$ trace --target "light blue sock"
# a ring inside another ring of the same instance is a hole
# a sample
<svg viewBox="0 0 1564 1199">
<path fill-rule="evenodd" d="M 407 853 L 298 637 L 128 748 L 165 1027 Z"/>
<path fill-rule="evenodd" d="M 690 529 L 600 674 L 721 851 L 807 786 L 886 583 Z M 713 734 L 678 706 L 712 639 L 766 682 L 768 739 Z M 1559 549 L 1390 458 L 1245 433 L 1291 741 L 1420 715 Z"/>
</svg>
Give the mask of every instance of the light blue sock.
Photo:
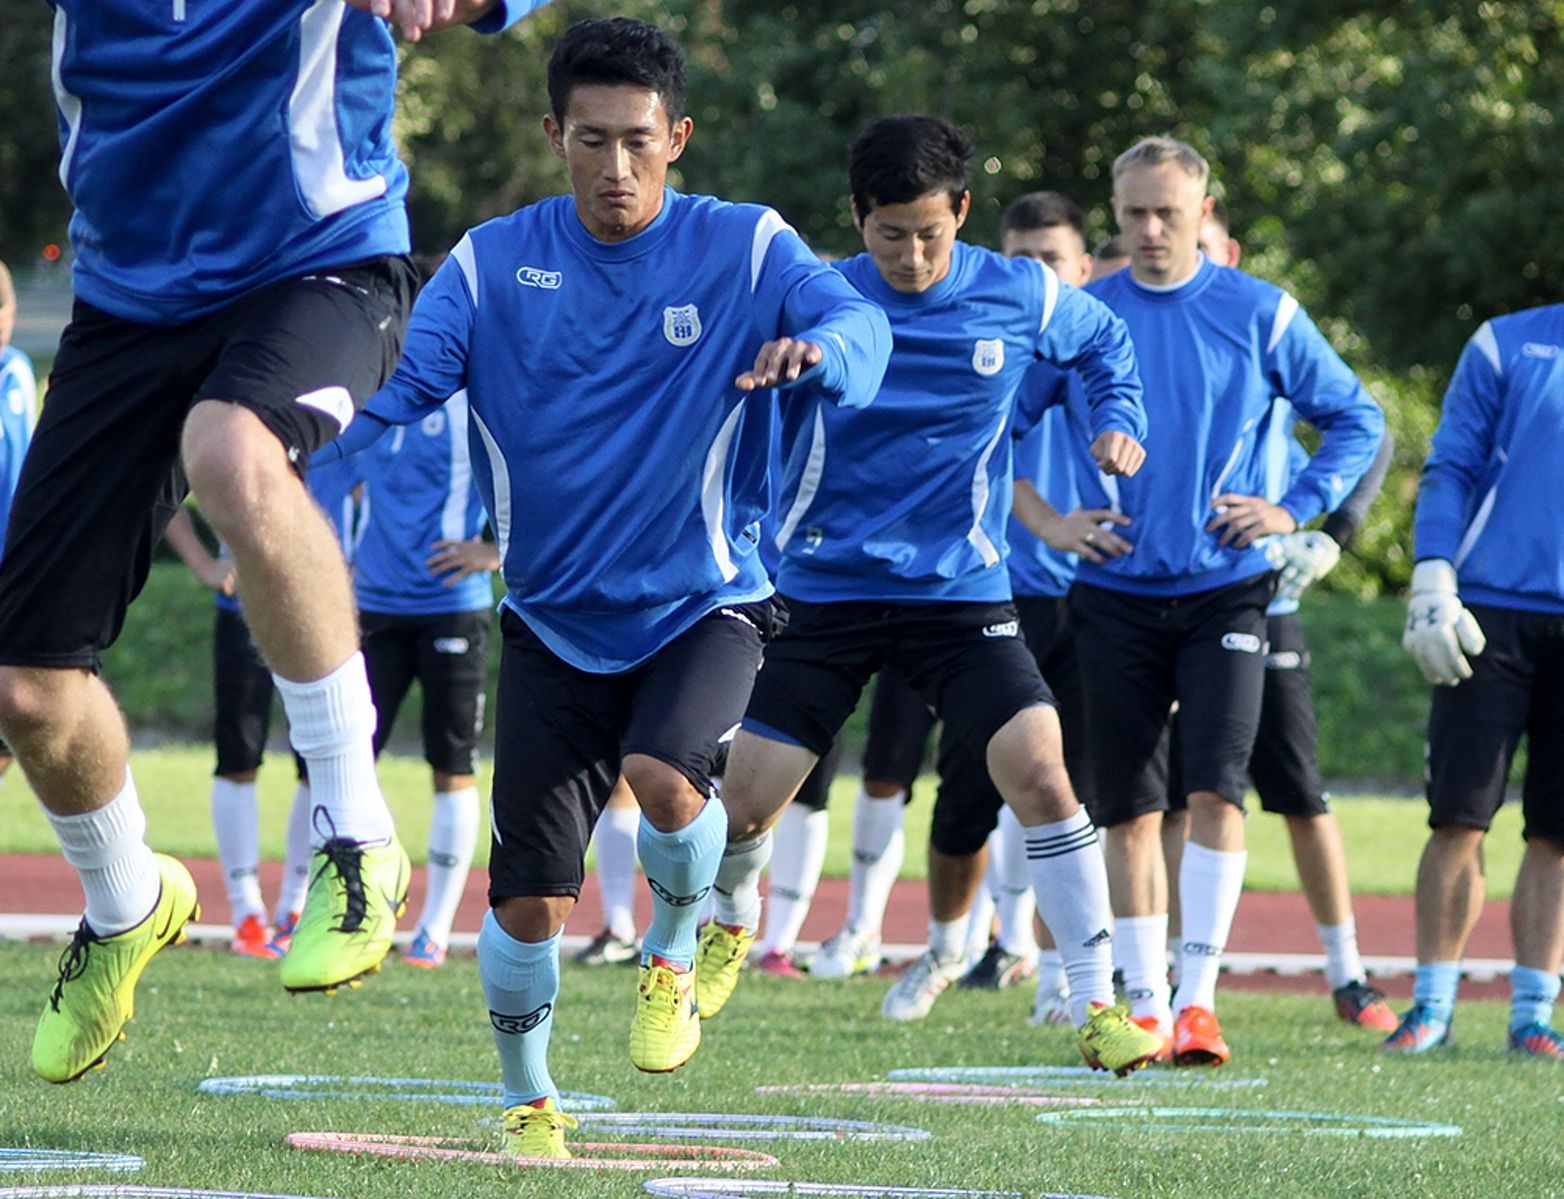
<svg viewBox="0 0 1564 1199">
<path fill-rule="evenodd" d="M 1415 969 L 1413 996 L 1415 1002 L 1426 1006 L 1434 1017 L 1448 1024 L 1452 1017 L 1460 975 L 1460 963 L 1455 961 L 1420 964 Z"/>
<path fill-rule="evenodd" d="M 715 880 L 727 836 L 727 813 L 720 801 L 708 800 L 698 816 L 682 829 L 666 833 L 658 831 L 642 816 L 638 832 L 637 851 L 653 897 L 653 918 L 642 940 L 643 962 L 654 955 L 681 966 L 693 966 L 701 905 Z"/>
<path fill-rule="evenodd" d="M 1531 1024 L 1551 1025 L 1553 1007 L 1561 989 L 1560 976 L 1516 964 L 1510 974 L 1512 992 L 1510 1022 L 1510 1031 L 1517 1031 Z"/>
<path fill-rule="evenodd" d="M 542 943 L 518 942 L 501 928 L 491 910 L 484 919 L 478 941 L 478 958 L 481 981 L 501 1062 L 505 1108 L 533 1102 L 546 1096 L 558 1101 L 558 1092 L 548 1070 L 547 1056 L 559 986 L 559 934 Z"/>
</svg>

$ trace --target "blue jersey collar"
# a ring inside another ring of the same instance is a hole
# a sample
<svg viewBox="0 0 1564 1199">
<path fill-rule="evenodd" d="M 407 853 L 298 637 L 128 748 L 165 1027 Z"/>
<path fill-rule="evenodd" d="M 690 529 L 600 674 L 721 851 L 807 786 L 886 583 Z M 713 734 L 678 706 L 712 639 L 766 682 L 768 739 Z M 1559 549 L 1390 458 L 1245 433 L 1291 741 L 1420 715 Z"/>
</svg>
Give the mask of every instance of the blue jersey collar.
<svg viewBox="0 0 1564 1199">
<path fill-rule="evenodd" d="M 662 206 L 652 223 L 633 237 L 617 242 L 604 242 L 591 235 L 581 222 L 572 197 L 565 225 L 569 238 L 588 256 L 604 261 L 625 261 L 639 257 L 657 248 L 666 237 L 670 228 L 672 211 L 680 196 L 673 188 L 665 186 Z"/>
</svg>

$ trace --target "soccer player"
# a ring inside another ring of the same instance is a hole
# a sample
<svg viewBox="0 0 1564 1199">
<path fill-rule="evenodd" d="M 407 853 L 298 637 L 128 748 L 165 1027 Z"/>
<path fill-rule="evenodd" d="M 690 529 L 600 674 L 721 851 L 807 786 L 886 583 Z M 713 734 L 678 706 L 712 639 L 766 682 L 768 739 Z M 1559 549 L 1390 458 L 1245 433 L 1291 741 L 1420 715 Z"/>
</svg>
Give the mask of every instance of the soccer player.
<svg viewBox="0 0 1564 1199">
<path fill-rule="evenodd" d="M 1242 802 L 1264 685 L 1266 615 L 1276 581 L 1259 539 L 1292 531 L 1340 502 L 1369 466 L 1382 434 L 1384 417 L 1291 296 L 1241 272 L 1212 265 L 1198 250 L 1200 222 L 1210 206 L 1207 163 L 1192 147 L 1168 138 L 1147 138 L 1119 156 L 1114 165 L 1114 209 L 1132 266 L 1088 287 L 1126 321 L 1140 354 L 1151 436 L 1160 451 L 1139 475 L 1126 481 L 1080 472 L 1083 502 L 1129 518 L 1117 531 L 1134 549 L 1117 557 L 1082 562 L 1068 603 L 1080 646 L 1087 743 L 1099 819 L 1104 823 L 1126 993 L 1136 1017 L 1171 1041 L 1175 1062 L 1219 1065 L 1230 1056 L 1213 1008 L 1219 963 L 1240 895 L 1245 861 Z M 1167 789 L 1164 737 L 1173 703 L 1181 704 L 1180 747 L 1191 832 L 1179 873 L 1184 962 L 1171 1011 L 1166 980 L 1167 876 L 1159 834 Z M 1266 499 L 1266 418 L 1279 394 L 1323 434 L 1320 448 L 1276 503 Z"/>
<path fill-rule="evenodd" d="M 494 600 L 491 579 L 500 562 L 494 544 L 481 538 L 485 517 L 469 454 L 469 404 L 460 391 L 416 424 L 402 428 L 356 459 L 368 494 L 354 561 L 353 583 L 361 618 L 363 652 L 377 717 L 374 746 L 377 757 L 389 741 L 400 706 L 415 679 L 422 693 L 421 743 L 433 777 L 433 812 L 428 835 L 427 891 L 405 962 L 420 968 L 442 966 L 476 843 L 480 815 L 476 779 L 476 745 L 482 726 L 488 643 Z"/>
<path fill-rule="evenodd" d="M 0 261 L 0 529 L 5 528 L 24 456 L 30 443 L 37 412 L 37 388 L 31 359 L 11 343 L 17 312 L 16 294 L 11 273 L 4 263 Z M 12 761 L 11 751 L 4 741 L 0 739 L 0 776 L 8 769 Z"/>
<path fill-rule="evenodd" d="M 1480 912 L 1485 884 L 1480 847 L 1493 815 L 1502 802 L 1513 756 L 1523 734 L 1530 749 L 1523 793 L 1525 849 L 1510 905 L 1515 958 L 1508 1044 L 1516 1054 L 1564 1061 L 1564 1037 L 1550 1026 L 1564 959 L 1564 755 L 1564 543 L 1557 518 L 1564 485 L 1558 466 L 1564 423 L 1564 305 L 1550 305 L 1491 319 L 1477 329 L 1459 359 L 1423 471 L 1415 517 L 1416 560 L 1403 644 L 1434 688 L 1428 730 L 1428 792 L 1431 833 L 1419 865 L 1416 899 L 1418 961 L 1412 1006 L 1385 1043 L 1386 1050 L 1418 1054 L 1449 1042 L 1463 949 Z"/>
<path fill-rule="evenodd" d="M 294 744 L 310 765 L 317 857 L 309 899 L 280 976 L 288 990 L 332 992 L 377 967 L 387 951 L 409 870 L 373 772 L 373 720 L 345 564 L 300 477 L 313 451 L 341 430 L 395 365 L 412 291 L 403 170 L 390 139 L 397 52 L 382 13 L 408 36 L 466 21 L 497 30 L 533 7 L 533 0 L 365 0 L 317 5 L 146 4 L 143 0 L 54 0 L 54 79 L 62 146 L 61 178 L 71 196 L 76 304 L 54 364 L 50 393 L 17 487 L 0 575 L 0 722 L 84 887 L 87 908 L 36 1029 L 32 1065 L 48 1081 L 72 1081 L 102 1060 L 131 1014 L 138 975 L 197 912 L 195 888 L 183 865 L 150 850 L 129 763 L 125 723 L 96 670 L 146 576 L 150 552 L 188 482 L 217 533 L 232 549 L 252 631 L 283 693 Z"/>
<path fill-rule="evenodd" d="M 783 404 L 864 405 L 874 398 L 890 351 L 886 317 L 816 256 L 773 210 L 673 192 L 665 178 L 690 138 L 681 47 L 647 23 L 620 18 L 573 25 L 550 57 L 547 138 L 568 169 L 571 191 L 469 231 L 419 297 L 401 366 L 367 411 L 363 439 L 382 421 L 414 422 L 465 386 L 478 447 L 473 462 L 501 551 L 507 592 L 502 609 L 489 911 L 479 938 L 479 968 L 504 1076 L 506 1151 L 563 1158 L 570 1117 L 560 1111 L 546 1056 L 559 983 L 559 935 L 580 891 L 588 836 L 621 773 L 643 809 L 637 848 L 653 897 L 630 1036 L 631 1062 L 645 1072 L 671 1072 L 689 1059 L 701 1040 L 692 970 L 699 906 L 715 876 L 728 823 L 709 781 L 720 738 L 740 720 L 775 617 L 772 586 L 757 556 L 758 519 L 768 505 L 772 388 L 784 388 Z"/>
<path fill-rule="evenodd" d="M 591 843 L 596 856 L 596 867 L 605 927 L 572 959 L 580 964 L 590 966 L 636 963 L 640 958 L 634 910 L 634 896 L 637 877 L 636 839 L 640 818 L 640 807 L 622 777 L 616 784 L 593 830 Z"/>
<path fill-rule="evenodd" d="M 1265 545 L 1269 559 L 1281 573 L 1276 597 L 1268 609 L 1266 671 L 1260 721 L 1248 770 L 1264 811 L 1280 814 L 1286 820 L 1293 856 L 1326 958 L 1325 975 L 1338 1016 L 1347 1022 L 1388 1033 L 1396 1023 L 1382 993 L 1369 984 L 1358 946 L 1343 838 L 1319 773 L 1316 720 L 1309 678 L 1309 653 L 1298 611 L 1304 589 L 1333 569 L 1381 488 L 1391 462 L 1393 443 L 1387 429 L 1368 471 L 1318 528 L 1274 537 Z M 1267 481 L 1267 499 L 1278 502 L 1309 457 L 1294 435 L 1297 416 L 1287 399 L 1277 398 L 1268 419 L 1266 438 L 1274 453 Z M 1170 771 L 1169 809 L 1162 828 L 1169 875 L 1177 874 L 1188 825 L 1174 739 Z M 1201 249 L 1217 265 L 1237 267 L 1242 245 L 1230 235 L 1228 209 L 1218 200 L 1202 224 Z M 1177 895 L 1169 892 L 1170 944 L 1177 962 L 1179 915 Z"/>
<path fill-rule="evenodd" d="M 969 143 L 959 130 L 939 117 L 909 116 L 877 120 L 855 141 L 849 158 L 852 206 L 867 252 L 839 265 L 846 278 L 889 313 L 896 342 L 885 384 L 872 407 L 848 414 L 819 406 L 790 415 L 784 556 L 777 583 L 792 613 L 787 629 L 773 642 L 730 756 L 723 797 L 730 811 L 729 841 L 716 882 L 716 917 L 703 932 L 697 982 L 703 1018 L 716 1014 L 730 995 L 759 917 L 758 877 L 770 848 L 769 827 L 823 753 L 877 668 L 891 660 L 989 770 L 1024 825 L 1039 905 L 1059 938 L 1074 985 L 1083 1054 L 1094 1064 L 1123 1074 L 1145 1063 L 1160 1043 L 1112 1005 L 1108 887 L 1095 830 L 1070 789 L 1051 695 L 1020 637 L 1002 550 L 1010 497 L 1012 405 L 1024 372 L 1040 358 L 1082 371 L 1091 405 L 1094 461 L 1113 475 L 1134 473 L 1142 458 L 1143 412 L 1133 350 L 1119 320 L 1038 262 L 1012 260 L 956 240 L 969 208 Z M 936 936 L 908 974 L 960 977 L 965 941 Z"/>
</svg>

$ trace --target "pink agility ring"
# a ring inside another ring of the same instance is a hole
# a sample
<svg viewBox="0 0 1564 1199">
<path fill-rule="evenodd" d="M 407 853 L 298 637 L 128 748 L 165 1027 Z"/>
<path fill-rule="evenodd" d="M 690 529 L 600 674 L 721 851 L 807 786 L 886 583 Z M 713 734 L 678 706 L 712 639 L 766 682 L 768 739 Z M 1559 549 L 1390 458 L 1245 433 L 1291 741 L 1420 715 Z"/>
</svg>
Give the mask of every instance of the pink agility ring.
<svg viewBox="0 0 1564 1199">
<path fill-rule="evenodd" d="M 567 1159 L 524 1157 L 473 1148 L 470 1141 L 452 1138 L 330 1132 L 305 1132 L 288 1134 L 283 1142 L 293 1149 L 416 1160 L 458 1161 L 517 1167 L 641 1171 L 665 1168 L 669 1163 L 691 1162 L 720 1170 L 760 1169 L 778 1165 L 777 1157 L 757 1151 L 715 1146 L 575 1142 L 569 1147 L 577 1156 Z"/>
<path fill-rule="evenodd" d="M 1044 1107 L 1088 1107 L 1101 1105 L 1102 1100 L 1080 1096 L 1057 1096 L 1031 1088 L 970 1084 L 907 1082 L 868 1082 L 864 1083 L 802 1084 L 756 1087 L 757 1094 L 825 1095 L 838 1094 L 888 1098 L 947 1104 L 1007 1104 Z"/>
</svg>

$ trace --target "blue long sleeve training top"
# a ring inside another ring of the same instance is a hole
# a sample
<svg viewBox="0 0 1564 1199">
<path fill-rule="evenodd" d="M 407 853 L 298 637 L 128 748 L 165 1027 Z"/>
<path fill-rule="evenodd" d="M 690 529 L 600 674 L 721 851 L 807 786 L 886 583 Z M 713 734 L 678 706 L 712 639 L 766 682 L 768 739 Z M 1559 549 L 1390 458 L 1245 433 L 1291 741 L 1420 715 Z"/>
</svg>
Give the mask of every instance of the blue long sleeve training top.
<svg viewBox="0 0 1564 1199">
<path fill-rule="evenodd" d="M 757 554 L 760 516 L 769 505 L 770 393 L 743 393 L 733 385 L 765 341 L 786 335 L 819 344 L 824 359 L 783 396 L 784 406 L 817 396 L 834 405 L 861 407 L 875 398 L 891 350 L 885 314 L 815 256 L 774 210 L 668 191 L 656 221 L 632 239 L 601 243 L 584 229 L 568 196 L 543 201 L 469 231 L 418 298 L 399 370 L 346 434 L 345 450 L 374 435 L 378 422 L 411 423 L 464 387 L 469 397 L 474 470 L 496 534 L 507 590 L 505 601 L 556 654 L 581 670 L 610 674 L 635 667 L 720 605 L 768 596 L 772 588 Z"/>
<path fill-rule="evenodd" d="M 466 392 L 458 392 L 448 402 L 412 425 L 401 426 L 359 457 L 368 499 L 354 561 L 354 587 L 360 610 L 403 616 L 422 616 L 490 609 L 494 603 L 490 572 L 475 573 L 450 586 L 426 564 L 436 541 L 467 541 L 481 534 L 486 517 L 473 474 L 469 446 L 469 409 Z"/>
<path fill-rule="evenodd" d="M 1146 431 L 1135 355 L 1122 321 L 1088 294 L 1062 284 L 1048 267 L 957 242 L 946 278 L 920 294 L 904 294 L 886 285 L 868 254 L 836 265 L 853 285 L 887 312 L 896 341 L 889 369 L 873 406 L 863 412 L 797 405 L 783 413 L 788 443 L 779 541 L 784 551 L 776 585 L 784 595 L 815 602 L 879 599 L 903 602 L 1007 600 L 1012 594 L 1003 549 L 1011 505 L 1011 418 L 1015 395 L 1025 373 L 1040 359 L 1080 372 L 1089 401 L 1094 435 L 1115 428 L 1138 438 Z"/>
<path fill-rule="evenodd" d="M 1274 397 L 1283 396 L 1323 434 L 1321 446 L 1277 501 L 1302 525 L 1341 502 L 1371 463 L 1384 429 L 1382 412 L 1290 294 L 1235 269 L 1218 267 L 1203 257 L 1196 272 L 1187 282 L 1165 290 L 1143 286 L 1126 268 L 1087 287 L 1125 320 L 1133 337 L 1146 390 L 1148 430 L 1146 463 L 1132 478 L 1104 478 L 1083 458 L 1082 505 L 1114 508 L 1132 521 L 1117 531 L 1135 546 L 1130 553 L 1102 564 L 1080 563 L 1078 578 L 1083 583 L 1145 595 L 1172 596 L 1204 592 L 1269 570 L 1263 549 L 1223 547 L 1206 527 L 1216 514 L 1211 501 L 1221 493 L 1266 496 L 1268 460 L 1265 436 Z"/>
<path fill-rule="evenodd" d="M 1415 518 L 1416 558 L 1442 558 L 1454 563 L 1463 600 L 1510 608 L 1555 613 L 1564 612 L 1564 474 L 1559 455 L 1564 446 L 1564 303 L 1527 310 L 1485 322 L 1466 344 L 1445 397 L 1442 413 L 1422 475 Z"/>
<path fill-rule="evenodd" d="M 1017 396 L 1013 429 L 1014 478 L 1028 480 L 1056 511 L 1066 514 L 1080 507 L 1081 446 L 1089 448 L 1093 438 L 1088 426 L 1089 411 L 1080 378 L 1046 363 L 1037 363 L 1026 373 Z M 1067 593 L 1077 573 L 1079 556 L 1048 547 L 1012 514 L 1008 526 L 1009 570 L 1013 593 L 1018 597 L 1060 598 Z"/>
<path fill-rule="evenodd" d="M 197 318 L 260 286 L 318 268 L 407 251 L 406 172 L 397 155 L 391 129 L 397 66 L 397 50 L 384 21 L 335 0 L 268 0 L 228 3 L 209 0 L 46 0 L 54 10 L 53 77 L 62 153 L 59 174 L 76 210 L 70 222 L 76 294 L 94 306 L 129 321 L 173 325 Z M 485 32 L 504 28 L 547 0 L 506 0 L 473 26 Z"/>
</svg>

